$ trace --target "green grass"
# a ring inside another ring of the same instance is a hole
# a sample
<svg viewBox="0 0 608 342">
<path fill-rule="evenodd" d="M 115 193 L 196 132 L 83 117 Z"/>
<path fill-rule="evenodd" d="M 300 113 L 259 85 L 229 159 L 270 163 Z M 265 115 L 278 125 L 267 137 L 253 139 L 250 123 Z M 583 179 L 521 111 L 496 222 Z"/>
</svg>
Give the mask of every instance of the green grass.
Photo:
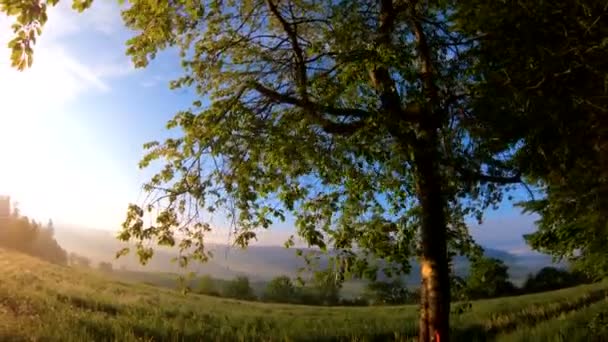
<svg viewBox="0 0 608 342">
<path fill-rule="evenodd" d="M 411 340 L 416 334 L 417 307 L 413 306 L 379 307 L 318 307 L 254 303 L 191 294 L 184 296 L 175 291 L 151 286 L 110 280 L 100 274 L 53 265 L 19 254 L 0 250 L 0 341 L 276 341 L 364 341 Z M 454 340 L 461 341 L 490 340 L 511 341 L 599 341 L 603 328 L 589 325 L 601 312 L 608 313 L 608 282 L 539 294 L 474 302 L 472 310 L 452 318 Z"/>
</svg>

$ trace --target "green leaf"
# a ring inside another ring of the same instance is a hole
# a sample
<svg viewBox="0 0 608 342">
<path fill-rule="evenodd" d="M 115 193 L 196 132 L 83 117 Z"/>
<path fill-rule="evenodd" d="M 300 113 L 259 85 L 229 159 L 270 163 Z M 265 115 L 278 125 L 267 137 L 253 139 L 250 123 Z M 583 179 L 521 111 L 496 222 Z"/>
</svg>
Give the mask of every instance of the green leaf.
<svg viewBox="0 0 608 342">
<path fill-rule="evenodd" d="M 117 259 L 128 254 L 130 251 L 130 249 L 126 247 L 124 248 L 123 248 L 116 253 L 115 258 Z"/>
</svg>

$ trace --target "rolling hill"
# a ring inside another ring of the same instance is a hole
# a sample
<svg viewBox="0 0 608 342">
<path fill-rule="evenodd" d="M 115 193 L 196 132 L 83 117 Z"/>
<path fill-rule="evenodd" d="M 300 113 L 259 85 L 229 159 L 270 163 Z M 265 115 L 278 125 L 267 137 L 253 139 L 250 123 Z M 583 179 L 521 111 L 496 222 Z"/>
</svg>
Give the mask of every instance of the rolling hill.
<svg viewBox="0 0 608 342">
<path fill-rule="evenodd" d="M 217 278 L 232 278 L 237 275 L 246 275 L 255 281 L 265 281 L 279 275 L 295 276 L 299 267 L 304 265 L 303 259 L 295 254 L 295 249 L 287 249 L 281 246 L 273 246 L 253 245 L 245 250 L 216 244 L 207 246 L 214 252 L 214 258 L 205 264 L 192 265 L 190 270 L 200 274 L 207 274 Z M 74 252 L 88 257 L 97 262 L 102 261 L 111 261 L 116 268 L 123 268 L 134 271 L 179 273 L 180 269 L 170 260 L 176 255 L 174 250 L 166 248 L 157 248 L 155 255 L 146 267 L 141 266 L 133 254 L 114 261 L 114 253 L 126 245 L 115 239 L 111 232 L 98 230 L 80 229 L 56 228 L 56 237 L 61 246 L 70 252 Z M 485 252 L 487 256 L 501 259 L 509 266 L 510 276 L 515 283 L 521 283 L 529 273 L 534 273 L 544 266 L 552 265 L 551 258 L 545 255 L 538 254 L 516 255 L 506 252 L 486 247 Z M 463 275 L 467 274 L 468 263 L 465 258 L 460 257 L 455 260 L 454 264 L 457 274 Z M 419 268 L 414 260 L 412 266 L 412 271 L 405 281 L 409 284 L 414 285 L 419 283 Z"/>
<path fill-rule="evenodd" d="M 255 341 L 410 341 L 416 334 L 417 306 L 367 307 L 317 307 L 246 302 L 191 294 L 186 296 L 172 290 L 132 283 L 110 280 L 99 273 L 50 264 L 28 256 L 0 249 L 0 341 Z M 600 341 L 608 331 L 602 314 L 608 312 L 608 282 L 603 282 L 569 289 L 537 294 L 472 302 L 471 310 L 452 315 L 452 333 L 455 341 Z"/>
</svg>

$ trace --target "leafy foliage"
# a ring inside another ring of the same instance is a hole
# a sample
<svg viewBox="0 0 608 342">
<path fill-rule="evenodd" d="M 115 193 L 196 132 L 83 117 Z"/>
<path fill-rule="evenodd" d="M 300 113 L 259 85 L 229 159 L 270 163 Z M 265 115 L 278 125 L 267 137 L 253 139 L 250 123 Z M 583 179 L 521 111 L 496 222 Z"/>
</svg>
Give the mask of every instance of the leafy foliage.
<svg viewBox="0 0 608 342">
<path fill-rule="evenodd" d="M 491 298 L 513 294 L 515 289 L 514 285 L 509 281 L 508 268 L 501 260 L 493 258 L 480 258 L 473 261 L 471 265 L 470 273 L 466 281 L 466 292 L 469 298 L 473 299 L 484 298 Z"/>
<path fill-rule="evenodd" d="M 530 275 L 526 280 L 523 286 L 523 292 L 530 293 L 548 291 L 574 286 L 589 282 L 589 279 L 579 272 L 570 272 L 566 270 L 559 269 L 552 267 L 544 267 L 534 275 Z"/>
<path fill-rule="evenodd" d="M 476 106 L 488 113 L 487 127 L 503 126 L 504 130 L 496 130 L 497 137 L 519 142 L 520 147 L 514 160 L 540 190 L 541 198 L 520 203 L 524 211 L 539 214 L 538 231 L 525 238 L 533 248 L 571 262 L 580 270 L 600 278 L 608 274 L 608 264 L 605 257 L 605 246 L 608 241 L 608 121 L 608 39 L 608 8 L 604 2 L 592 0 L 493 2 L 468 0 L 463 3 L 460 25 L 468 32 L 476 32 L 486 37 L 476 46 L 479 65 L 487 76 L 480 85 L 483 101 L 477 101 Z"/>
<path fill-rule="evenodd" d="M 294 303 L 298 301 L 298 294 L 297 289 L 290 278 L 286 276 L 280 276 L 271 280 L 267 285 L 262 298 L 264 301 L 273 302 L 290 303 Z"/>
<path fill-rule="evenodd" d="M 457 301 L 468 300 L 469 298 L 467 291 L 467 281 L 463 278 L 452 274 L 451 279 L 451 283 L 450 287 L 452 300 Z"/>
<path fill-rule="evenodd" d="M 494 143 L 491 147 L 466 132 L 475 124 L 475 113 L 466 121 L 461 116 L 474 94 L 468 91 L 474 80 L 466 75 L 474 71 L 462 35 L 453 29 L 446 15 L 454 5 L 448 2 L 426 7 L 404 3 L 332 2 L 292 1 L 276 4 L 272 1 L 218 2 L 187 2 L 181 5 L 161 6 L 145 1 L 134 1 L 122 14 L 128 27 L 138 33 L 127 45 L 136 66 L 145 66 L 162 49 L 173 45 L 181 50 L 185 75 L 173 83 L 173 88 L 194 87 L 202 98 L 170 120 L 168 128 L 180 128 L 181 137 L 146 144 L 148 152 L 139 166 L 146 167 L 159 160 L 165 164 L 144 188 L 153 195 L 147 204 L 131 206 L 120 239 L 139 241 L 138 253 L 145 262 L 153 253 L 142 241 L 153 240 L 162 245 L 178 245 L 186 257 L 204 261 L 209 257 L 204 247 L 204 234 L 212 229 L 208 217 L 226 208 L 235 232 L 235 243 L 245 247 L 256 235 L 256 229 L 265 228 L 289 214 L 295 216 L 297 232 L 312 246 L 334 249 L 339 271 L 354 276 L 374 276 L 374 259 L 382 259 L 391 267 L 385 271 L 395 275 L 409 271 L 409 257 L 420 252 L 422 218 L 441 220 L 434 227 L 438 252 L 444 249 L 443 231 L 447 228 L 451 252 L 467 253 L 475 249 L 463 221 L 467 216 L 481 217 L 481 210 L 501 200 L 500 185 L 519 181 L 518 175 L 497 154 L 509 146 Z M 420 200 L 422 187 L 437 187 L 426 191 L 437 198 L 428 203 L 438 214 L 430 215 Z M 156 224 L 144 227 L 144 215 L 154 216 Z M 451 35 L 439 34 L 441 28 L 454 31 Z"/>
<path fill-rule="evenodd" d="M 255 300 L 256 296 L 249 282 L 249 278 L 245 276 L 238 276 L 234 280 L 226 282 L 222 291 L 222 296 L 230 298 L 240 299 L 247 300 Z"/>
<path fill-rule="evenodd" d="M 389 282 L 382 281 L 372 282 L 367 285 L 365 291 L 366 295 L 365 296 L 372 304 L 379 305 L 385 305 L 406 304 L 410 298 L 410 294 L 406 287 L 402 283 L 399 279 L 395 279 Z"/>
<path fill-rule="evenodd" d="M 36 43 L 37 39 L 41 34 L 42 30 L 48 19 L 47 11 L 49 7 L 56 6 L 60 0 L 0 0 L 0 12 L 3 12 L 10 16 L 14 16 L 16 20 L 12 25 L 11 28 L 15 36 L 7 45 L 11 50 L 11 65 L 19 70 L 23 70 L 33 65 L 33 50 Z M 72 0 L 72 8 L 80 12 L 90 7 L 94 0 Z"/>
<path fill-rule="evenodd" d="M 217 288 L 216 281 L 211 277 L 207 275 L 201 277 L 199 281 L 198 291 L 203 294 L 208 295 L 219 296 L 220 292 Z"/>
<path fill-rule="evenodd" d="M 340 301 L 340 292 L 342 284 L 338 278 L 339 274 L 333 268 L 329 268 L 322 271 L 316 272 L 315 271 L 311 285 L 312 292 L 322 305 L 337 305 Z"/>
</svg>

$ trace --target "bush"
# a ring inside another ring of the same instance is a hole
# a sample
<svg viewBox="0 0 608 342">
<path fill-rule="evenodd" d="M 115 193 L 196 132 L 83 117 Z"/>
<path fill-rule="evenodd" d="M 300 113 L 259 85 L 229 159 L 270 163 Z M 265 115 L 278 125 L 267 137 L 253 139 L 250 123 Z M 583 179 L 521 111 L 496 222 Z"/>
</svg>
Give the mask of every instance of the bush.
<svg viewBox="0 0 608 342">
<path fill-rule="evenodd" d="M 250 285 L 249 278 L 245 276 L 238 276 L 233 280 L 227 282 L 222 292 L 222 296 L 229 298 L 239 299 L 244 300 L 256 300 L 257 298 L 251 286 Z"/>
<path fill-rule="evenodd" d="M 545 267 L 539 271 L 534 275 L 530 274 L 523 286 L 522 290 L 526 293 L 531 293 L 549 291 L 578 285 L 589 282 L 589 279 L 581 273 L 575 272 L 571 272 L 553 267 Z"/>
<path fill-rule="evenodd" d="M 336 278 L 337 275 L 333 269 L 329 268 L 326 270 L 315 272 L 310 289 L 314 297 L 316 297 L 320 305 L 337 305 L 340 301 L 340 295 L 341 285 Z"/>
<path fill-rule="evenodd" d="M 396 279 L 390 282 L 379 281 L 368 284 L 365 289 L 364 294 L 370 304 L 377 305 L 392 305 L 405 304 L 410 296 L 409 292 L 399 279 Z"/>
<path fill-rule="evenodd" d="M 298 301 L 298 296 L 297 289 L 294 285 L 290 278 L 286 276 L 280 276 L 275 278 L 268 283 L 262 296 L 262 300 L 269 302 L 290 303 L 294 303 Z"/>
<path fill-rule="evenodd" d="M 211 277 L 207 275 L 203 276 L 202 276 L 199 282 L 198 289 L 198 293 L 211 296 L 220 296 L 220 293 L 217 288 L 216 280 L 215 280 Z"/>
</svg>

